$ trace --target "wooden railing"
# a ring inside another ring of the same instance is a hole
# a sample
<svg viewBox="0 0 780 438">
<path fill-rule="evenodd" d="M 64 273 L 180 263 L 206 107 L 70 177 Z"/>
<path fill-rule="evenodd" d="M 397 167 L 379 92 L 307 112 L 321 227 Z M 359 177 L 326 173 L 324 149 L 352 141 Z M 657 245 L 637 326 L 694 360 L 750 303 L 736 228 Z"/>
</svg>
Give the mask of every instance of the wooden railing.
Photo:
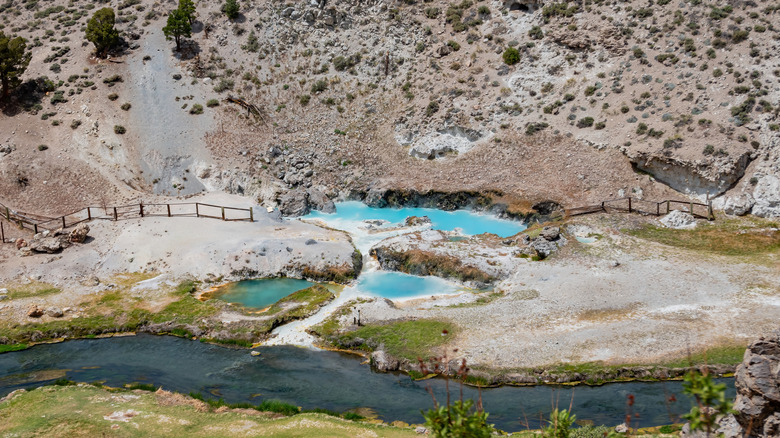
<svg viewBox="0 0 780 438">
<path fill-rule="evenodd" d="M 566 216 L 573 216 L 601 212 L 607 212 L 622 211 L 630 213 L 635 213 L 658 216 L 667 214 L 673 210 L 680 210 L 688 213 L 695 217 L 703 218 L 714 221 L 714 217 L 711 202 L 704 203 L 689 201 L 667 200 L 658 202 L 643 200 L 631 197 L 625 197 L 603 201 L 599 204 L 580 207 L 565 210 Z"/>
<path fill-rule="evenodd" d="M 253 212 L 252 208 L 240 208 L 195 202 L 193 203 L 154 203 L 146 204 L 142 203 L 109 207 L 99 207 L 89 206 L 68 214 L 57 217 L 48 217 L 14 210 L 0 203 L 0 217 L 21 229 L 37 233 L 47 230 L 65 229 L 92 220 L 117 220 L 148 217 L 200 217 L 220 219 L 224 221 L 245 221 L 254 222 Z M 1 219 L 0 222 L 0 242 L 6 243 L 5 228 Z"/>
</svg>

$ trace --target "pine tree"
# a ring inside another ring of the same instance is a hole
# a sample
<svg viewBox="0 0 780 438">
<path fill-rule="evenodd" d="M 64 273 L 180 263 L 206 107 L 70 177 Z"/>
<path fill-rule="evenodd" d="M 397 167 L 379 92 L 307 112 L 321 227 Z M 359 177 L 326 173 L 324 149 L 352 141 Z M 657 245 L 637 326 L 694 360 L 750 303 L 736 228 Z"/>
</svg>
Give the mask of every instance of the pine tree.
<svg viewBox="0 0 780 438">
<path fill-rule="evenodd" d="M 162 30 L 167 40 L 174 39 L 176 43 L 176 50 L 180 51 L 181 41 L 182 37 L 191 37 L 192 28 L 185 12 L 179 9 L 177 9 L 170 12 L 168 16 L 166 25 Z"/>
<path fill-rule="evenodd" d="M 29 64 L 32 55 L 26 49 L 26 43 L 23 37 L 8 37 L 0 30 L 0 82 L 2 85 L 2 97 L 5 98 L 9 95 L 11 89 L 17 86 L 21 83 L 20 77 L 24 72 Z"/>
<path fill-rule="evenodd" d="M 86 31 L 86 39 L 95 45 L 97 56 L 101 57 L 105 57 L 109 49 L 114 46 L 119 42 L 119 34 L 115 27 L 115 14 L 112 8 L 102 8 L 94 13 L 93 17 L 88 21 Z"/>
<path fill-rule="evenodd" d="M 226 1 L 222 8 L 227 17 L 232 20 L 237 18 L 239 14 L 239 5 L 237 0 L 226 0 Z"/>
<path fill-rule="evenodd" d="M 193 24 L 196 16 L 196 7 L 193 0 L 179 0 L 179 4 L 178 9 L 183 12 L 184 12 L 187 17 L 188 21 L 191 25 Z"/>
</svg>

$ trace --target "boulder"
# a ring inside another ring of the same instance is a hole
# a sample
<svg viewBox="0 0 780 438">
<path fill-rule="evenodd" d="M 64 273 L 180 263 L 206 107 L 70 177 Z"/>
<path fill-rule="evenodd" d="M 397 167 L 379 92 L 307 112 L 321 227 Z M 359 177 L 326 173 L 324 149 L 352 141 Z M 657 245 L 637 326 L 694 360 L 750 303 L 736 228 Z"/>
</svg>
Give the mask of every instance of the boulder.
<svg viewBox="0 0 780 438">
<path fill-rule="evenodd" d="M 378 350 L 373 352 L 372 352 L 370 360 L 373 367 L 378 371 L 383 372 L 394 371 L 398 370 L 399 366 L 399 361 L 386 354 L 383 350 Z"/>
<path fill-rule="evenodd" d="M 737 368 L 735 376 L 735 386 L 737 390 L 737 395 L 734 406 L 736 412 L 734 416 L 744 432 L 750 431 L 750 436 L 756 436 L 762 433 L 766 436 L 776 436 L 780 428 L 780 371 L 780 330 L 767 338 L 761 338 L 750 345 L 744 355 L 743 361 Z"/>
<path fill-rule="evenodd" d="M 63 313 L 62 309 L 55 307 L 50 307 L 45 310 L 45 314 L 48 316 L 52 317 L 59 318 L 63 316 Z"/>
<path fill-rule="evenodd" d="M 69 242 L 82 243 L 86 240 L 88 233 L 90 229 L 88 225 L 84 223 L 78 225 L 75 229 L 70 232 L 69 237 Z"/>
<path fill-rule="evenodd" d="M 28 317 L 35 318 L 39 318 L 39 317 L 43 316 L 44 312 L 45 311 L 36 305 L 30 308 L 28 312 Z"/>
<path fill-rule="evenodd" d="M 557 240 L 560 236 L 560 228 L 552 226 L 547 226 L 543 228 L 543 229 L 539 235 L 548 241 L 553 241 Z"/>
<path fill-rule="evenodd" d="M 418 217 L 416 216 L 411 216 L 406 218 L 405 223 L 406 226 L 419 226 L 423 225 L 430 224 L 432 223 L 431 219 L 427 216 Z"/>
<path fill-rule="evenodd" d="M 335 213 L 336 209 L 335 205 L 331 199 L 323 192 L 316 188 L 312 187 L 307 190 L 308 199 L 308 203 L 311 209 L 323 212 L 324 213 Z"/>
<path fill-rule="evenodd" d="M 695 218 L 689 213 L 678 210 L 674 210 L 659 220 L 665 227 L 675 229 L 691 229 L 695 228 L 697 224 Z"/>
<path fill-rule="evenodd" d="M 30 250 L 41 253 L 54 253 L 70 246 L 70 241 L 68 236 L 51 236 L 47 233 L 39 233 L 27 244 Z"/>
<path fill-rule="evenodd" d="M 554 242 L 548 240 L 542 237 L 538 237 L 530 243 L 529 247 L 536 251 L 537 255 L 542 259 L 547 257 L 558 249 L 558 245 Z"/>
<path fill-rule="evenodd" d="M 279 199 L 279 210 L 283 216 L 294 217 L 302 216 L 308 214 L 310 211 L 310 207 L 308 201 L 308 195 L 306 191 L 298 189 L 285 192 Z"/>
<path fill-rule="evenodd" d="M 724 202 L 722 207 L 725 213 L 730 215 L 743 216 L 749 213 L 755 204 L 755 201 L 749 193 L 743 193 L 737 196 L 727 198 Z"/>
</svg>

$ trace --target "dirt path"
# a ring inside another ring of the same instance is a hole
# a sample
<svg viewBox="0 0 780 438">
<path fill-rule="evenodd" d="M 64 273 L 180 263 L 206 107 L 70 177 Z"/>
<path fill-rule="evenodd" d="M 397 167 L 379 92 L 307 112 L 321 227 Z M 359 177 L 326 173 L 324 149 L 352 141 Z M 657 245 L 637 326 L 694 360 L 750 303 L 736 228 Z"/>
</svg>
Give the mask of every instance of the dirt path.
<svg viewBox="0 0 780 438">
<path fill-rule="evenodd" d="M 194 104 L 201 104 L 205 111 L 209 111 L 205 106 L 210 89 L 199 80 L 195 80 L 183 66 L 177 53 L 172 50 L 173 43 L 167 41 L 159 28 L 149 28 L 149 33 L 142 39 L 141 48 L 126 60 L 131 83 L 127 88 L 133 108 L 131 116 L 145 180 L 153 184 L 155 193 L 185 195 L 202 191 L 204 187 L 190 171 L 196 163 L 211 162 L 211 156 L 205 147 L 204 135 L 215 126 L 215 117 L 207 115 L 194 115 L 189 112 Z M 178 191 L 173 185 L 184 187 Z M 178 80 L 173 77 L 181 74 Z"/>
</svg>

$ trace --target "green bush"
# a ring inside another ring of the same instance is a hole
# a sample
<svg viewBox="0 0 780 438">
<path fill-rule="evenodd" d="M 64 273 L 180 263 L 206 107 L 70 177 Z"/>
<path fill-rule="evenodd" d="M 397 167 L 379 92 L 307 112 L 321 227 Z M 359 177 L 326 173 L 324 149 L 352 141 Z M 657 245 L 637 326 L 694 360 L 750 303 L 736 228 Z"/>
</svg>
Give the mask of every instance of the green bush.
<svg viewBox="0 0 780 438">
<path fill-rule="evenodd" d="M 222 10 L 229 19 L 233 20 L 239 17 L 239 5 L 237 0 L 226 0 L 222 7 Z"/>
<path fill-rule="evenodd" d="M 458 437 L 487 438 L 491 436 L 493 429 L 492 425 L 487 423 L 488 414 L 482 410 L 475 409 L 473 400 L 457 400 L 451 406 L 440 405 L 423 414 L 426 420 L 425 425 L 434 437 Z"/>
<path fill-rule="evenodd" d="M 113 101 L 117 100 L 119 96 L 115 93 L 112 93 L 107 96 L 107 98 L 112 101 Z"/>
<path fill-rule="evenodd" d="M 113 129 L 116 134 L 121 135 L 126 133 L 126 128 L 120 125 L 115 125 Z"/>
<path fill-rule="evenodd" d="M 209 99 L 206 104 L 207 107 L 212 108 L 218 106 L 219 106 L 219 101 L 216 99 Z"/>
<path fill-rule="evenodd" d="M 447 43 L 448 46 L 454 51 L 459 51 L 460 49 L 460 44 L 453 40 L 449 40 Z"/>
<path fill-rule="evenodd" d="M 439 105 L 438 102 L 431 100 L 433 101 L 430 101 L 426 108 L 425 114 L 429 117 L 436 113 L 439 109 Z"/>
<path fill-rule="evenodd" d="M 127 111 L 132 107 L 131 103 L 127 102 L 123 104 L 122 104 L 120 108 L 125 111 Z"/>
<path fill-rule="evenodd" d="M 308 95 L 303 95 L 299 97 L 299 103 L 303 106 L 305 106 L 310 102 L 311 96 L 307 94 Z"/>
<path fill-rule="evenodd" d="M 594 119 L 591 117 L 584 117 L 577 122 L 576 126 L 579 128 L 591 127 L 594 123 Z"/>
<path fill-rule="evenodd" d="M 328 84 L 327 80 L 321 79 L 319 80 L 318 80 L 312 85 L 311 89 L 311 93 L 314 94 L 320 93 L 328 89 Z"/>
<path fill-rule="evenodd" d="M 194 115 L 198 115 L 203 113 L 203 106 L 200 104 L 193 104 L 189 112 L 189 113 Z"/>
<path fill-rule="evenodd" d="M 517 49 L 512 47 L 508 47 L 503 54 L 503 59 L 506 65 L 514 65 L 520 61 L 520 54 Z"/>
<path fill-rule="evenodd" d="M 543 38 L 544 34 L 540 26 L 534 26 L 529 30 L 528 34 L 530 38 L 535 40 L 539 40 Z"/>
</svg>

